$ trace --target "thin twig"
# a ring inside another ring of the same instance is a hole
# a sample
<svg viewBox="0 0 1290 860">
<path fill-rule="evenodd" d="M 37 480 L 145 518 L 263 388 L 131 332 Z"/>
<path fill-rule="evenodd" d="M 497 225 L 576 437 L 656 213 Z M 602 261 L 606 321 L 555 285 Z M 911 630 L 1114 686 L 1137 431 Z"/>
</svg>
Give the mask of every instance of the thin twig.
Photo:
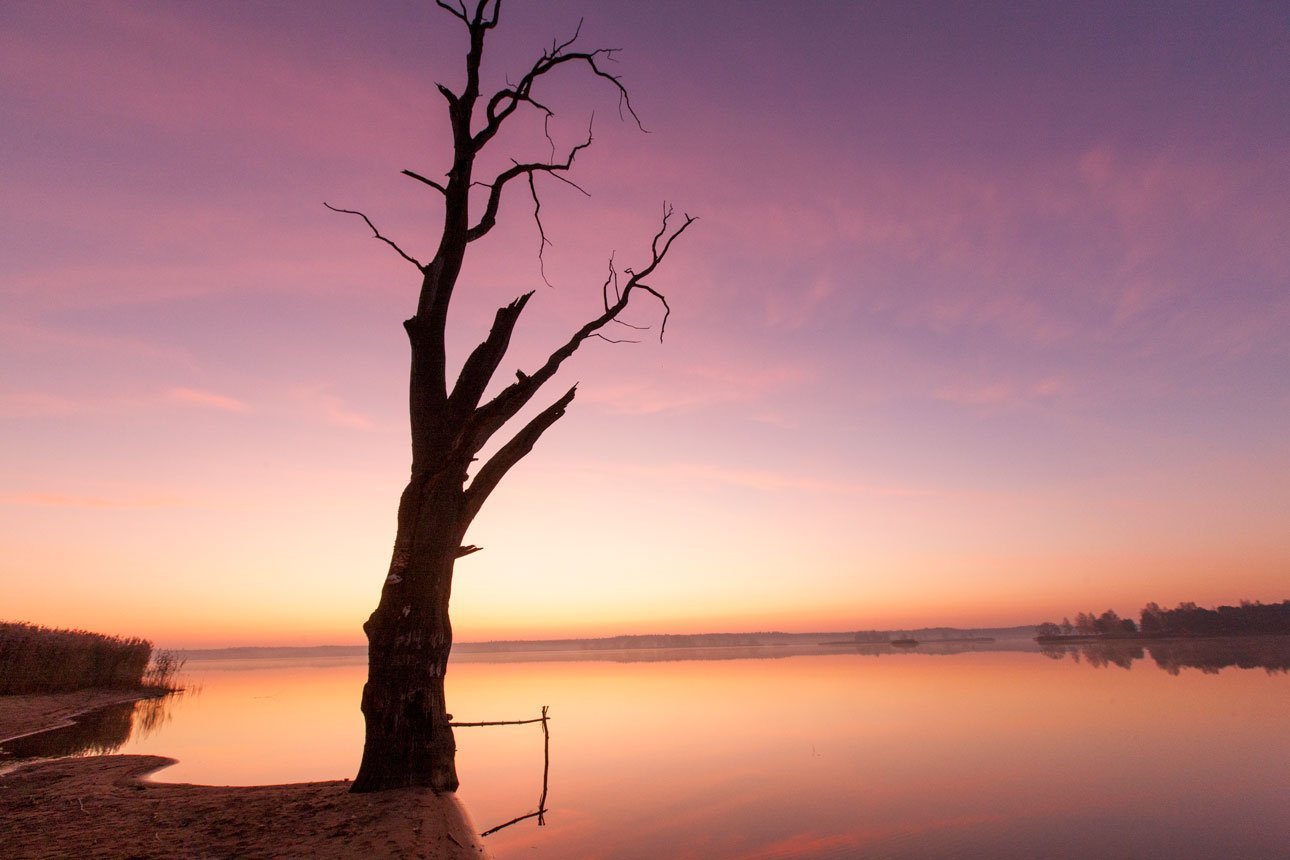
<svg viewBox="0 0 1290 860">
<path fill-rule="evenodd" d="M 513 825 L 530 818 L 543 816 L 546 810 L 539 810 L 518 817 L 489 829 L 480 834 L 481 837 L 486 837 L 505 828 Z"/>
<path fill-rule="evenodd" d="M 394 242 L 381 234 L 372 222 L 370 218 L 360 211 L 335 207 L 324 201 L 324 206 L 334 212 L 360 216 L 373 232 L 374 237 L 384 242 L 395 250 L 405 260 L 412 263 L 420 270 L 424 271 L 425 266 L 416 259 L 404 251 Z"/>
<path fill-rule="evenodd" d="M 454 727 L 478 727 L 489 726 L 518 725 L 545 722 L 547 718 L 543 717 L 525 720 L 505 721 L 460 722 L 451 722 L 450 725 Z"/>
<path fill-rule="evenodd" d="M 540 216 L 541 202 L 536 187 L 533 173 L 529 172 L 527 178 L 533 201 L 535 206 L 534 211 L 534 219 L 539 231 L 540 240 L 538 256 L 540 276 L 547 287 L 553 288 L 545 273 L 544 251 L 547 246 L 551 244 L 547 238 Z"/>
<path fill-rule="evenodd" d="M 482 832 L 480 836 L 485 837 L 525 820 L 536 817 L 540 826 L 545 826 L 546 803 L 549 781 L 550 747 L 550 737 L 548 725 L 549 715 L 549 706 L 544 705 L 541 709 L 541 718 L 517 721 L 469 723 L 461 724 L 456 722 L 451 725 L 507 725 L 522 724 L 538 722 L 542 723 L 542 727 L 544 739 L 544 765 L 542 783 L 542 787 L 537 810 L 517 817 Z"/>
</svg>

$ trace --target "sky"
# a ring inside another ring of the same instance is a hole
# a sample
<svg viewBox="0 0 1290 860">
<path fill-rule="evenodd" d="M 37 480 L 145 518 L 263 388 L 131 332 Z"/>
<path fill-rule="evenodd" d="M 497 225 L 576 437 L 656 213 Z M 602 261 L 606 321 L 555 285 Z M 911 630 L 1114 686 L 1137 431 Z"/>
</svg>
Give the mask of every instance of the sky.
<svg viewBox="0 0 1290 860">
<path fill-rule="evenodd" d="M 1285 600 L 1290 575 L 1290 7 L 1273 3 L 509 2 L 485 50 L 485 87 L 498 89 L 583 23 L 577 46 L 611 48 L 645 130 L 621 119 L 613 88 L 574 72 L 540 91 L 559 152 L 594 134 L 572 176 L 590 196 L 557 182 L 542 185 L 545 286 L 531 199 L 508 191 L 498 228 L 471 249 L 449 323 L 455 363 L 485 334 L 495 307 L 536 289 L 501 376 L 532 366 L 598 308 L 607 262 L 639 266 L 666 202 L 698 218 L 653 280 L 673 309 L 661 344 L 659 305 L 641 300 L 629 319 L 654 328 L 638 344 L 590 342 L 564 368 L 541 405 L 578 381 L 575 403 L 494 494 L 466 538 L 486 549 L 458 562 L 452 606 L 457 641 L 670 632 L 1018 625 L 1109 607 L 1131 616 L 1146 602 Z M 435 82 L 460 88 L 465 44 L 460 22 L 427 2 L 12 2 L 0 5 L 0 571 L 0 618 L 148 637 L 165 646 L 358 643 L 388 566 L 398 496 L 408 476 L 407 347 L 401 324 L 415 309 L 418 273 L 338 207 L 360 209 L 414 255 L 432 257 L 440 209 L 436 193 L 399 173 L 443 174 L 450 162 L 446 118 Z M 485 169 L 551 154 L 533 116 L 496 140 Z"/>
</svg>

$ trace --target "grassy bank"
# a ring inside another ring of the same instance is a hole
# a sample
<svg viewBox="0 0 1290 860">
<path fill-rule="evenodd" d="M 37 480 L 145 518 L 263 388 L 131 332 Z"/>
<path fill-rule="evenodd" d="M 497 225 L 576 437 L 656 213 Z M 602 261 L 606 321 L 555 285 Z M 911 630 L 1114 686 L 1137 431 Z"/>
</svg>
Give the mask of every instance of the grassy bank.
<svg viewBox="0 0 1290 860">
<path fill-rule="evenodd" d="M 155 651 L 152 643 L 146 639 L 118 637 L 78 630 L 55 629 L 19 622 L 0 622 L 0 695 L 65 692 L 89 688 L 114 688 L 171 687 L 183 660 L 166 651 Z"/>
</svg>

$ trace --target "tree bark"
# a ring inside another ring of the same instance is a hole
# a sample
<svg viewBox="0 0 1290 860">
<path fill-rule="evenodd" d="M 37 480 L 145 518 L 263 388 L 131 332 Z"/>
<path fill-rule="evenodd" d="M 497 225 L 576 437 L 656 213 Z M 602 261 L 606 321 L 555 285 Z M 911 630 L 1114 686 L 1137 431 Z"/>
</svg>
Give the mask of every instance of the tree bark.
<svg viewBox="0 0 1290 860">
<path fill-rule="evenodd" d="M 405 322 L 411 347 L 410 402 L 412 438 L 412 476 L 400 499 L 395 546 L 378 605 L 363 627 L 368 639 L 369 672 L 361 703 L 366 725 L 363 759 L 351 790 L 358 793 L 408 786 L 423 786 L 439 791 L 454 791 L 459 786 L 455 765 L 455 742 L 445 699 L 445 677 L 453 639 L 449 611 L 454 566 L 468 522 L 464 522 L 466 465 L 459 450 L 452 444 L 441 374 L 435 372 L 441 357 L 441 340 L 429 335 L 417 316 Z"/>
<path fill-rule="evenodd" d="M 445 679 L 452 640 L 449 606 L 453 568 L 459 545 L 455 512 L 461 505 L 461 483 L 443 471 L 433 475 L 414 475 L 400 501 L 398 536 L 381 600 L 363 628 L 368 638 L 368 680 L 363 690 L 362 707 L 366 726 L 363 758 L 351 791 L 364 792 L 421 785 L 439 791 L 453 791 L 459 786 L 455 766 L 455 742 L 445 698 Z"/>
</svg>

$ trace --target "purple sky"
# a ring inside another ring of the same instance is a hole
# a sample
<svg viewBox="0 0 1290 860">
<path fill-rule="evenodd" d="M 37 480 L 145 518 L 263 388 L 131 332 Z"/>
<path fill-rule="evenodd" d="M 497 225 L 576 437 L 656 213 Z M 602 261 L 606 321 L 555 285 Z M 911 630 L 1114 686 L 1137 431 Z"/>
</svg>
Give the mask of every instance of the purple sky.
<svg viewBox="0 0 1290 860">
<path fill-rule="evenodd" d="M 664 343 L 588 344 L 562 377 L 582 382 L 576 404 L 493 498 L 468 538 L 487 550 L 460 563 L 454 600 L 458 638 L 698 630 L 1020 623 L 1107 606 L 1132 614 L 1145 602 L 1283 600 L 1290 563 L 1290 11 L 1285 4 L 511 3 L 486 55 L 493 88 L 585 18 L 580 45 L 622 47 L 617 65 L 649 134 L 618 120 L 613 90 L 570 74 L 543 92 L 561 150 L 595 133 L 573 176 L 593 197 L 554 183 L 543 189 L 550 290 L 540 284 L 531 201 L 521 192 L 505 200 L 503 223 L 474 249 L 451 323 L 457 357 L 481 337 L 496 305 L 538 287 L 505 375 L 533 361 L 596 308 L 607 257 L 638 262 L 665 200 L 699 217 L 656 280 L 674 308 Z M 0 433 L 0 581 L 5 617 L 152 636 L 168 644 L 354 641 L 379 592 L 406 466 L 404 318 L 413 312 L 417 273 L 332 205 L 362 209 L 414 254 L 432 256 L 438 200 L 398 172 L 446 170 L 445 116 L 433 82 L 458 86 L 464 45 L 458 22 L 429 3 L 6 3 L 0 6 Z M 550 153 L 536 123 L 498 142 L 492 167 Z M 642 301 L 632 319 L 656 324 L 659 308 Z"/>
</svg>

